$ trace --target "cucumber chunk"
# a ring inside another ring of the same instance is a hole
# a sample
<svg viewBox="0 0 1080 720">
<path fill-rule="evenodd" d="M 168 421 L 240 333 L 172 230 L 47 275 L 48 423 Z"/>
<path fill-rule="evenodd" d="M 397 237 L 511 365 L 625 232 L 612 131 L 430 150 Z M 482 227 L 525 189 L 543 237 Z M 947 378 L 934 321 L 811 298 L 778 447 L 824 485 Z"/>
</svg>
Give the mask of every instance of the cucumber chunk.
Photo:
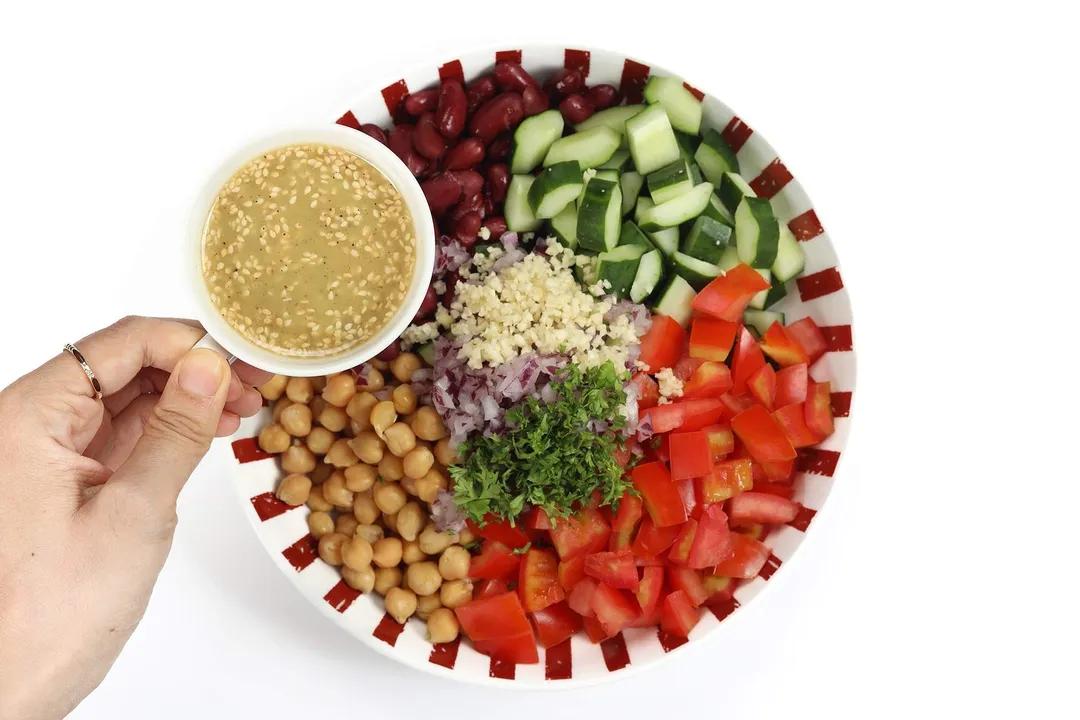
<svg viewBox="0 0 1080 720">
<path fill-rule="evenodd" d="M 623 196 L 622 207 L 622 214 L 625 215 L 634 209 L 638 196 L 644 184 L 645 180 L 644 176 L 634 171 L 624 171 L 620 177 L 620 188 Z"/>
<path fill-rule="evenodd" d="M 577 162 L 571 160 L 548 166 L 537 176 L 528 193 L 529 204 L 535 217 L 545 219 L 554 217 L 569 204 L 575 201 L 583 189 L 582 172 Z"/>
<path fill-rule="evenodd" d="M 617 182 L 619 181 L 619 175 L 618 171 L 612 170 L 593 170 L 590 179 L 595 178 Z M 577 200 L 579 206 L 583 199 L 588 181 L 583 179 L 583 184 Z M 584 175 L 588 175 L 590 171 L 586 171 Z"/>
<path fill-rule="evenodd" d="M 677 251 L 673 257 L 673 264 L 675 272 L 686 280 L 694 290 L 699 291 L 705 287 L 711 281 L 721 276 L 722 272 L 718 265 L 702 261 Z"/>
<path fill-rule="evenodd" d="M 618 148 L 608 161 L 599 167 L 600 170 L 610 170 L 621 171 L 629 165 L 630 159 L 630 154 L 628 149 L 622 148 Z"/>
<path fill-rule="evenodd" d="M 647 252 L 655 249 L 655 245 L 644 232 L 640 230 L 634 222 L 630 220 L 623 221 L 620 233 L 619 246 L 639 246 L 645 248 Z"/>
<path fill-rule="evenodd" d="M 749 304 L 749 308 L 762 310 L 766 307 L 769 290 L 765 289 L 754 295 Z M 772 275 L 769 269 L 754 268 L 767 282 L 772 282 Z"/>
<path fill-rule="evenodd" d="M 730 213 L 734 213 L 745 196 L 756 197 L 756 194 L 742 176 L 733 172 L 724 172 L 717 188 L 717 193 L 721 201 Z"/>
<path fill-rule="evenodd" d="M 597 258 L 598 265 L 597 270 L 599 280 L 605 283 L 607 293 L 623 298 L 627 296 L 636 277 L 641 258 L 646 252 L 646 248 L 636 245 L 625 245 L 599 254 Z"/>
<path fill-rule="evenodd" d="M 702 183 L 705 179 L 703 176 L 699 167 L 696 163 L 689 163 L 689 168 L 692 182 L 695 185 Z"/>
<path fill-rule="evenodd" d="M 765 302 L 765 308 L 767 309 L 772 307 L 787 295 L 787 284 L 778 281 L 773 284 L 766 297 Z"/>
<path fill-rule="evenodd" d="M 675 227 L 671 227 L 648 232 L 646 234 L 657 248 L 669 259 L 678 251 L 679 241 L 679 228 Z"/>
<path fill-rule="evenodd" d="M 433 366 L 435 361 L 435 346 L 434 342 L 429 342 L 419 348 L 416 352 L 429 366 Z"/>
<path fill-rule="evenodd" d="M 528 173 L 538 167 L 553 143 L 561 137 L 564 129 L 564 120 L 559 110 L 551 109 L 527 118 L 519 125 L 514 134 L 514 146 L 509 170 L 514 174 Z"/>
<path fill-rule="evenodd" d="M 680 151 L 669 119 L 663 107 L 659 105 L 652 105 L 626 121 L 626 131 L 631 155 L 637 172 L 646 175 L 679 159 Z"/>
<path fill-rule="evenodd" d="M 574 249 L 578 248 L 579 242 L 576 233 L 576 229 L 578 212 L 576 206 L 571 202 L 559 213 L 549 220 L 552 232 L 559 241 L 562 246 Z"/>
<path fill-rule="evenodd" d="M 776 258 L 771 267 L 774 276 L 782 284 L 800 275 L 805 267 L 805 259 L 804 252 L 787 225 L 779 223 L 779 237 Z"/>
<path fill-rule="evenodd" d="M 673 131 L 680 149 L 680 155 L 689 162 L 693 162 L 695 153 L 700 143 L 700 138 L 696 135 L 689 135 L 678 130 Z"/>
<path fill-rule="evenodd" d="M 779 226 L 770 203 L 767 199 L 747 196 L 743 198 L 735 214 L 736 220 L 735 232 L 739 257 L 741 261 L 755 268 L 771 268 L 777 254 L 779 235 Z"/>
<path fill-rule="evenodd" d="M 563 137 L 553 142 L 542 163 L 545 167 L 558 163 L 573 160 L 578 162 L 582 170 L 597 167 L 609 161 L 618 148 L 620 139 L 617 132 L 605 126 L 599 126 L 588 130 Z"/>
<path fill-rule="evenodd" d="M 701 215 L 695 219 L 688 233 L 681 242 L 681 252 L 690 256 L 709 263 L 718 263 L 729 243 L 732 232 L 731 228 L 705 215 Z"/>
<path fill-rule="evenodd" d="M 725 172 L 739 173 L 739 167 L 736 155 L 715 129 L 709 128 L 704 134 L 703 138 L 694 155 L 694 159 L 706 178 L 715 185 L 719 186 L 722 181 L 722 177 Z"/>
<path fill-rule="evenodd" d="M 749 309 L 744 311 L 744 325 L 757 331 L 758 338 L 764 334 L 773 323 L 778 322 L 782 325 L 786 322 L 784 313 L 764 310 Z"/>
<path fill-rule="evenodd" d="M 648 231 L 666 227 L 672 227 L 693 219 L 702 213 L 707 207 L 713 191 L 713 184 L 705 182 L 694 187 L 673 199 L 646 209 L 642 212 L 638 224 L 643 230 Z"/>
<path fill-rule="evenodd" d="M 535 216 L 528 200 L 528 194 L 536 179 L 531 175 L 513 175 L 507 189 L 507 193 L 504 205 L 504 216 L 509 231 L 524 232 L 535 230 L 542 223 Z"/>
<path fill-rule="evenodd" d="M 645 213 L 655 206 L 655 204 L 649 196 L 641 195 L 636 199 L 634 221 L 640 226 L 642 217 Z"/>
<path fill-rule="evenodd" d="M 710 198 L 707 206 L 703 213 L 704 216 L 710 217 L 734 229 L 734 215 L 723 204 L 715 193 Z"/>
<path fill-rule="evenodd" d="M 656 294 L 656 301 L 652 308 L 655 313 L 666 315 L 672 318 L 684 328 L 688 326 L 693 314 L 691 304 L 697 293 L 684 278 L 673 273 Z"/>
<path fill-rule="evenodd" d="M 661 105 L 668 114 L 672 127 L 683 132 L 696 135 L 699 131 L 702 117 L 702 103 L 684 87 L 682 82 L 676 78 L 653 75 L 648 80 L 644 89 L 644 97 L 648 103 Z"/>
<path fill-rule="evenodd" d="M 577 133 L 603 126 L 616 131 L 620 137 L 620 147 L 626 147 L 626 121 L 643 111 L 647 107 L 642 104 L 611 107 L 597 112 L 584 121 L 574 126 Z"/>
<path fill-rule="evenodd" d="M 622 198 L 618 183 L 608 180 L 593 178 L 586 185 L 584 197 L 578 210 L 576 233 L 582 247 L 597 252 L 611 250 L 617 246 L 620 234 Z"/>
<path fill-rule="evenodd" d="M 692 188 L 694 184 L 691 176 L 689 164 L 684 158 L 680 159 L 664 167 L 649 174 L 647 180 L 650 196 L 655 203 L 659 204 L 675 198 Z"/>
<path fill-rule="evenodd" d="M 642 302 L 652 294 L 660 284 L 663 278 L 663 254 L 658 250 L 651 250 L 643 255 L 640 259 L 636 275 L 629 291 L 629 296 L 632 301 L 638 303 Z"/>
<path fill-rule="evenodd" d="M 738 256 L 737 247 L 733 244 L 729 244 L 725 249 L 720 259 L 717 264 L 725 274 L 733 268 L 741 263 Z"/>
</svg>

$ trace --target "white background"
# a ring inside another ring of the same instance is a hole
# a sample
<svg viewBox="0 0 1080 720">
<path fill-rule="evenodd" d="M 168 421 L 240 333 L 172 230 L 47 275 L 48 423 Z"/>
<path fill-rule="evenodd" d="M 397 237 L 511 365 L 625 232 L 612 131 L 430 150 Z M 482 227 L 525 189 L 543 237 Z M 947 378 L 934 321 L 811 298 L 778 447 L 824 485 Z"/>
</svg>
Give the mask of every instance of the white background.
<svg viewBox="0 0 1080 720">
<path fill-rule="evenodd" d="M 1077 19 L 1074 3 L 877 3 L 837 4 L 768 2 L 586 3 L 386 2 L 198 3 L 6 4 L 0 26 L 0 385 L 29 370 L 71 341 L 125 314 L 187 315 L 193 310 L 177 270 L 186 213 L 201 180 L 227 152 L 257 134 L 293 124 L 333 120 L 369 83 L 396 68 L 442 61 L 472 47 L 543 42 L 614 47 L 683 74 L 728 104 L 773 144 L 810 194 L 837 247 L 854 308 L 859 370 L 851 441 L 836 490 L 797 558 L 726 633 L 629 682 L 539 697 L 452 684 L 397 666 L 344 635 L 311 608 L 271 564 L 243 517 L 227 481 L 224 443 L 198 471 L 181 498 L 177 539 L 145 620 L 105 682 L 74 714 L 74 718 L 327 717 L 373 713 L 398 717 L 685 717 L 935 717 L 963 711 L 984 716 L 1077 717 L 1077 596 L 1069 586 L 1077 564 L 1078 460 L 1076 281 L 1080 260 Z"/>
</svg>

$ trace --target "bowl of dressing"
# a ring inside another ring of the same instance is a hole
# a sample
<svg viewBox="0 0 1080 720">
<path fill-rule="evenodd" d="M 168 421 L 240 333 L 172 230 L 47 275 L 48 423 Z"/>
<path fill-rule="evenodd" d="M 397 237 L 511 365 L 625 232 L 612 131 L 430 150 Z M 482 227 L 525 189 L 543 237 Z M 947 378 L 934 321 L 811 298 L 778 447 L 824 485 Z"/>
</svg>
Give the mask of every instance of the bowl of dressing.
<svg viewBox="0 0 1080 720">
<path fill-rule="evenodd" d="M 435 252 L 434 226 L 421 187 L 405 165 L 386 147 L 370 137 L 339 125 L 284 131 L 252 142 L 229 157 L 209 178 L 192 211 L 187 242 L 191 245 L 186 267 L 206 336 L 201 344 L 221 347 L 226 353 L 270 372 L 295 376 L 315 376 L 339 372 L 366 362 L 395 340 L 416 315 L 430 282 Z"/>
</svg>

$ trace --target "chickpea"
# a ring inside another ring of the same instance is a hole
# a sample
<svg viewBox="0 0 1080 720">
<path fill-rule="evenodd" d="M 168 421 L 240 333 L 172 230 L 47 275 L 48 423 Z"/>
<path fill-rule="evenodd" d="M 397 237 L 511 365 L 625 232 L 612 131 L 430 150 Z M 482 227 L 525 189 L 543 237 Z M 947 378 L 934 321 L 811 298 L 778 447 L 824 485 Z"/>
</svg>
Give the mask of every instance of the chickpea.
<svg viewBox="0 0 1080 720">
<path fill-rule="evenodd" d="M 446 436 L 446 430 L 442 420 L 437 411 L 433 407 L 423 406 L 417 409 L 415 418 L 412 424 L 412 428 L 417 437 L 429 441 L 436 441 L 441 439 Z"/>
<path fill-rule="evenodd" d="M 351 372 L 347 372 L 329 377 L 326 381 L 326 386 L 322 393 L 323 399 L 332 406 L 340 408 L 345 408 L 356 394 L 356 380 Z"/>
<path fill-rule="evenodd" d="M 397 513 L 396 525 L 398 534 L 406 541 L 415 541 L 427 519 L 426 514 L 424 510 L 419 503 L 412 501 L 403 505 Z"/>
<path fill-rule="evenodd" d="M 288 505 L 295 507 L 306 503 L 310 493 L 312 486 L 311 480 L 305 475 L 299 474 L 290 474 L 283 479 L 276 490 L 276 497 Z"/>
<path fill-rule="evenodd" d="M 385 429 L 389 427 L 397 421 L 397 414 L 392 401 L 386 400 L 377 403 L 372 409 L 370 417 L 372 428 L 379 437 L 383 437 Z"/>
<path fill-rule="evenodd" d="M 397 481 L 403 478 L 405 474 L 402 459 L 393 454 L 384 454 L 384 455 L 378 466 L 378 474 L 382 479 L 390 481 Z"/>
<path fill-rule="evenodd" d="M 354 494 L 345 487 L 345 481 L 344 474 L 339 471 L 335 471 L 321 486 L 324 498 L 338 508 L 342 508 L 347 509 L 352 507 L 354 503 Z"/>
<path fill-rule="evenodd" d="M 406 493 L 412 496 L 416 496 L 416 492 L 415 479 L 404 475 L 399 482 L 399 483 Z"/>
<path fill-rule="evenodd" d="M 403 575 L 402 571 L 396 567 L 388 568 L 375 568 L 375 580 L 374 591 L 384 596 L 393 588 L 399 587 L 402 581 Z"/>
<path fill-rule="evenodd" d="M 410 352 L 406 352 L 398 355 L 399 356 L 390 362 L 390 370 L 394 377 L 401 383 L 406 383 L 410 381 L 414 372 L 422 367 L 422 360 L 415 354 Z"/>
<path fill-rule="evenodd" d="M 383 437 L 388 449 L 396 456 L 402 458 L 410 452 L 416 447 L 416 438 L 411 428 L 404 423 L 399 422 L 391 425 L 384 430 Z"/>
<path fill-rule="evenodd" d="M 427 559 L 428 555 L 420 548 L 419 543 L 415 540 L 403 542 L 403 553 L 402 558 L 404 563 L 407 565 Z"/>
<path fill-rule="evenodd" d="M 284 393 L 289 377 L 281 375 L 275 375 L 267 382 L 257 388 L 264 399 L 270 401 L 277 401 Z"/>
<path fill-rule="evenodd" d="M 359 525 L 359 522 L 354 515 L 346 512 L 342 512 L 337 517 L 335 521 L 335 531 L 350 537 L 354 535 L 356 529 Z"/>
<path fill-rule="evenodd" d="M 344 535 L 335 532 L 324 535 L 319 541 L 318 550 L 320 558 L 325 562 L 335 567 L 342 565 L 342 547 L 344 543 L 348 538 Z"/>
<path fill-rule="evenodd" d="M 339 438 L 334 443 L 325 455 L 325 461 L 333 465 L 338 468 L 344 468 L 358 463 L 358 457 L 350 445 L 350 441 L 343 438 Z"/>
<path fill-rule="evenodd" d="M 440 589 L 440 599 L 444 607 L 449 608 L 456 608 L 463 604 L 472 600 L 473 592 L 473 586 L 470 580 L 454 580 L 443 583 Z"/>
<path fill-rule="evenodd" d="M 346 413 L 351 419 L 370 423 L 370 417 L 371 411 L 379 401 L 372 393 L 366 392 L 358 392 L 350 401 L 346 409 Z M 367 427 L 360 429 L 371 429 Z"/>
<path fill-rule="evenodd" d="M 304 445 L 292 445 L 283 453 L 281 465 L 283 469 L 288 473 L 296 473 L 305 474 L 310 473 L 315 469 L 317 462 L 315 455 Z"/>
<path fill-rule="evenodd" d="M 459 636 L 460 626 L 459 622 L 453 611 L 442 606 L 432 611 L 427 620 L 427 632 L 428 640 L 432 643 L 446 643 L 454 641 Z"/>
<path fill-rule="evenodd" d="M 428 620 L 432 612 L 437 610 L 442 607 L 441 601 L 437 593 L 431 595 L 418 597 L 417 602 L 417 607 L 416 616 L 422 620 Z"/>
<path fill-rule="evenodd" d="M 326 386 L 327 376 L 318 376 L 310 378 L 313 390 L 316 396 L 321 393 Z"/>
<path fill-rule="evenodd" d="M 285 452 L 291 446 L 291 438 L 284 428 L 279 424 L 275 423 L 267 426 L 261 430 L 258 439 L 259 446 L 263 451 L 274 454 L 279 454 Z"/>
<path fill-rule="evenodd" d="M 421 561 L 409 565 L 406 571 L 406 581 L 409 588 L 419 595 L 430 595 L 438 591 L 443 579 L 439 572 L 438 567 L 433 561 Z"/>
<path fill-rule="evenodd" d="M 457 535 L 457 542 L 463 546 L 465 546 L 477 540 L 477 538 L 473 531 L 468 527 L 464 527 Z"/>
<path fill-rule="evenodd" d="M 320 425 L 333 432 L 342 432 L 349 423 L 349 418 L 345 410 L 334 405 L 326 404 L 316 417 Z"/>
<path fill-rule="evenodd" d="M 443 552 L 439 559 L 438 568 L 442 577 L 447 580 L 459 580 L 468 577 L 472 555 L 463 547 L 455 545 L 447 548 Z"/>
<path fill-rule="evenodd" d="M 363 492 L 368 490 L 373 486 L 378 475 L 375 468 L 369 465 L 362 463 L 358 463 L 344 469 L 344 474 L 347 488 L 354 492 Z"/>
<path fill-rule="evenodd" d="M 435 460 L 434 456 L 429 449 L 421 447 L 416 447 L 406 455 L 403 461 L 403 470 L 410 478 L 417 479 L 424 477 L 431 469 Z"/>
<path fill-rule="evenodd" d="M 286 397 L 282 397 L 274 403 L 272 410 L 273 420 L 274 424 L 280 422 L 280 417 L 283 411 L 294 403 Z"/>
<path fill-rule="evenodd" d="M 376 465 L 382 460 L 384 453 L 384 446 L 382 440 L 373 432 L 368 429 L 359 433 L 353 438 L 347 441 L 351 449 L 360 460 L 370 465 Z"/>
<path fill-rule="evenodd" d="M 308 519 L 309 532 L 317 539 L 321 539 L 323 536 L 335 531 L 335 522 L 327 512 L 323 511 L 317 511 L 309 514 Z"/>
<path fill-rule="evenodd" d="M 312 487 L 308 497 L 307 504 L 312 511 L 319 512 L 328 512 L 334 509 L 333 504 L 326 500 L 323 494 L 322 485 Z"/>
<path fill-rule="evenodd" d="M 313 427 L 307 435 L 305 441 L 308 448 L 316 455 L 325 455 L 332 445 L 336 438 L 333 432 L 321 427 Z"/>
<path fill-rule="evenodd" d="M 310 476 L 314 485 L 321 485 L 334 472 L 335 468 L 332 466 L 325 463 L 319 463 Z"/>
<path fill-rule="evenodd" d="M 361 525 L 370 525 L 375 523 L 378 519 L 380 515 L 380 511 L 374 501 L 372 492 L 369 490 L 364 492 L 359 492 L 354 494 L 353 510 L 354 515 Z"/>
<path fill-rule="evenodd" d="M 415 420 L 416 414 L 415 410 L 411 413 L 409 413 L 400 418 L 402 422 L 404 422 L 412 427 Z"/>
<path fill-rule="evenodd" d="M 377 358 L 373 358 L 367 362 L 370 366 L 382 372 L 389 370 L 390 365 L 388 361 L 382 360 Z"/>
<path fill-rule="evenodd" d="M 406 415 L 412 413 L 416 409 L 417 403 L 416 395 L 412 387 L 406 383 L 395 388 L 392 393 L 392 401 L 396 411 L 400 415 Z"/>
<path fill-rule="evenodd" d="M 356 389 L 359 392 L 376 392 L 383 389 L 385 385 L 385 380 L 383 374 L 377 369 L 373 367 L 368 367 L 363 376 L 358 378 Z"/>
<path fill-rule="evenodd" d="M 373 552 L 372 562 L 379 567 L 384 568 L 395 567 L 401 563 L 403 552 L 403 545 L 401 540 L 396 537 L 384 537 L 372 545 Z"/>
<path fill-rule="evenodd" d="M 445 476 L 437 470 L 433 468 L 422 478 L 416 480 L 417 497 L 426 502 L 431 503 L 435 501 L 437 496 L 438 490 L 447 490 L 448 482 Z"/>
<path fill-rule="evenodd" d="M 281 415 L 280 424 L 288 433 L 294 437 L 305 437 L 310 432 L 312 424 L 311 410 L 307 405 L 296 403 L 284 409 Z"/>
<path fill-rule="evenodd" d="M 381 513 L 382 522 L 388 531 L 397 534 L 396 519 L 396 514 Z"/>
<path fill-rule="evenodd" d="M 456 465 L 460 459 L 457 452 L 456 447 L 452 445 L 449 438 L 444 437 L 440 439 L 435 443 L 434 450 L 434 457 L 437 462 L 444 466 Z"/>
<path fill-rule="evenodd" d="M 400 623 L 404 623 L 410 617 L 415 613 L 417 606 L 417 598 L 413 591 L 398 587 L 390 589 L 385 597 L 385 605 L 386 611 L 396 620 Z"/>
<path fill-rule="evenodd" d="M 343 563 L 349 567 L 358 570 L 370 566 L 373 556 L 373 547 L 368 541 L 361 537 L 353 536 L 341 547 L 341 555 Z"/>
<path fill-rule="evenodd" d="M 419 535 L 418 541 L 422 550 L 429 555 L 437 555 L 443 552 L 453 544 L 453 538 L 451 534 L 445 531 L 441 532 L 437 531 L 434 524 L 428 524 Z"/>
<path fill-rule="evenodd" d="M 379 483 L 374 489 L 374 497 L 375 503 L 383 513 L 394 514 L 401 510 L 407 501 L 407 496 L 404 490 L 396 483 Z"/>
<path fill-rule="evenodd" d="M 288 399 L 295 403 L 301 403 L 306 404 L 310 402 L 314 396 L 314 390 L 312 382 L 310 378 L 293 377 L 287 383 L 285 392 Z"/>
<path fill-rule="evenodd" d="M 384 537 L 384 532 L 382 526 L 371 524 L 359 524 L 355 530 L 354 537 L 358 537 L 362 538 L 372 545 Z"/>
<path fill-rule="evenodd" d="M 319 417 L 327 406 L 327 403 L 321 398 L 323 397 L 317 395 L 312 401 L 309 406 L 311 408 L 312 416 L 317 422 Z"/>
<path fill-rule="evenodd" d="M 375 570 L 370 565 L 357 569 L 345 565 L 341 569 L 342 578 L 350 587 L 364 593 L 369 593 L 373 590 L 375 583 Z"/>
</svg>

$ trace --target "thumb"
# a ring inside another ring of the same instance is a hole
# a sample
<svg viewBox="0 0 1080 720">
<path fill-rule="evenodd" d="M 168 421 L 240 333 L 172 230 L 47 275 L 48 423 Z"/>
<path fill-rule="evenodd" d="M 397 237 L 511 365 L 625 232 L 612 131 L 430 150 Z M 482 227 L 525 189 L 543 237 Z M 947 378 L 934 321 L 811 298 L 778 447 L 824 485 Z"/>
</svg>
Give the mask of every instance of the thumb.
<svg viewBox="0 0 1080 720">
<path fill-rule="evenodd" d="M 155 503 L 163 503 L 171 509 L 188 478 L 210 447 L 225 403 L 230 383 L 230 369 L 224 358 L 210 349 L 193 349 L 179 361 L 146 423 L 142 435 L 128 458 L 111 477 L 108 484 L 152 497 Z"/>
</svg>

